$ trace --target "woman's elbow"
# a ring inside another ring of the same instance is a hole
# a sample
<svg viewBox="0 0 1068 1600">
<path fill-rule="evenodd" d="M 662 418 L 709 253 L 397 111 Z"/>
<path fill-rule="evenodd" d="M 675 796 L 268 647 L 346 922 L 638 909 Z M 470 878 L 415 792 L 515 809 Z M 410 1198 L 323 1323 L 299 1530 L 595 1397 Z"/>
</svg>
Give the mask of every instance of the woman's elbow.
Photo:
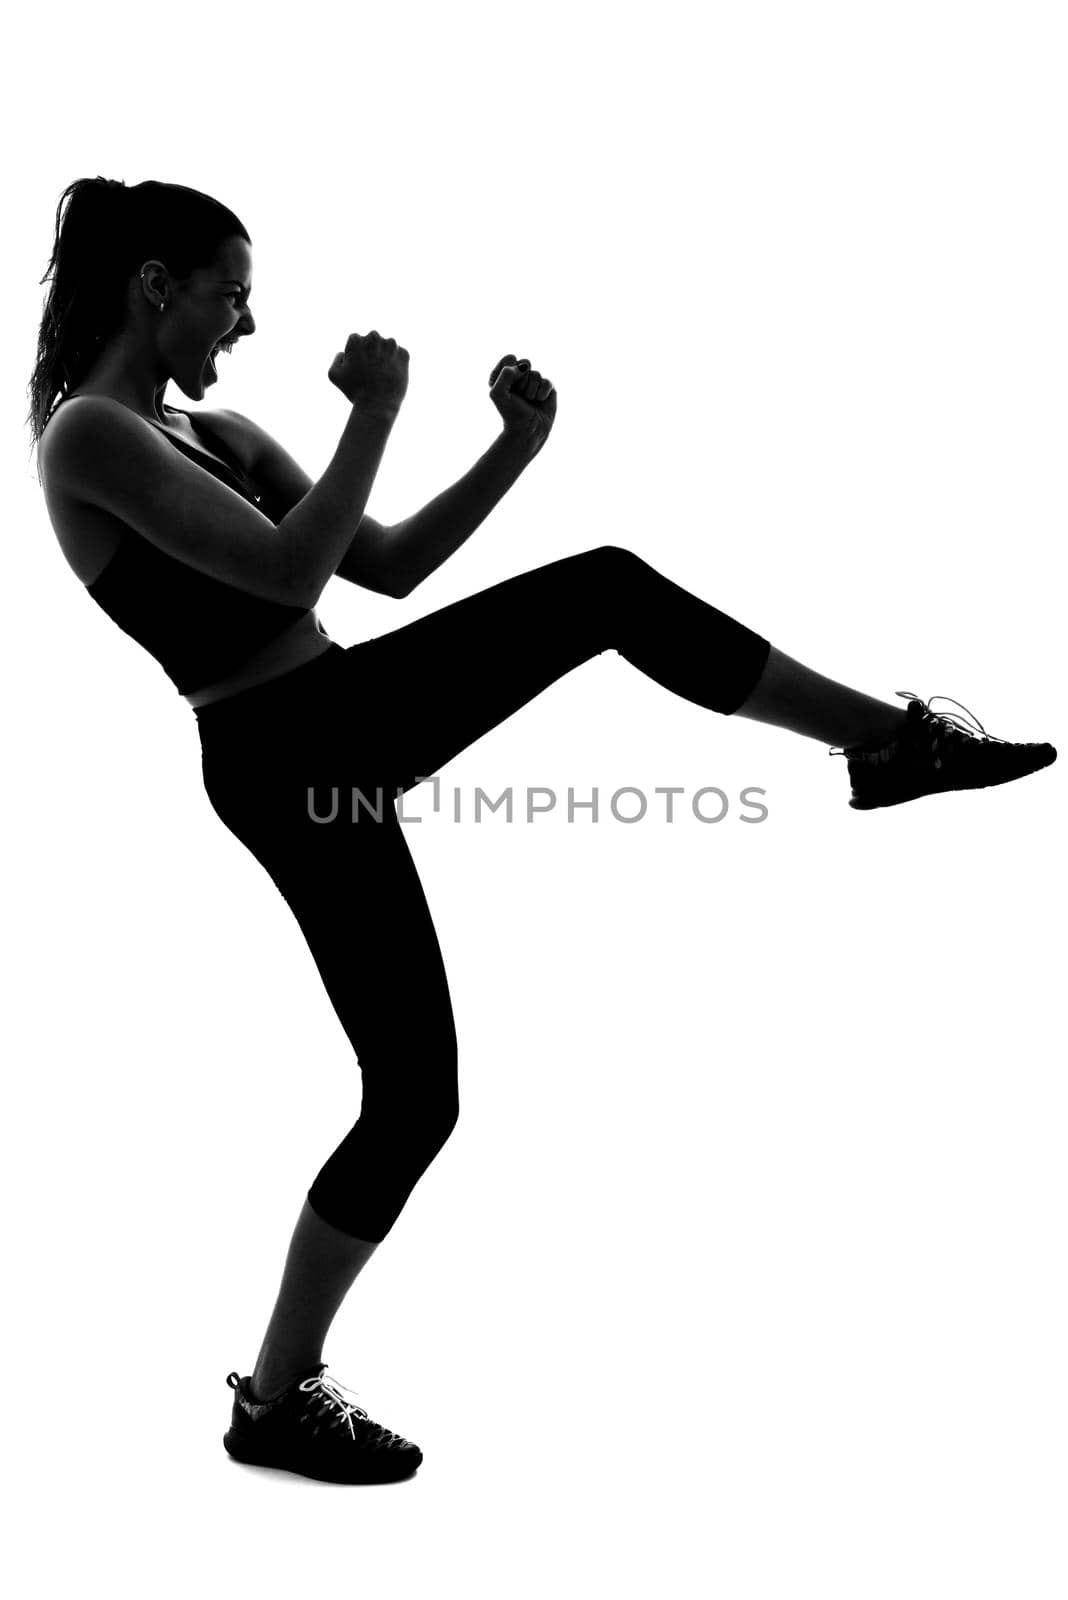
<svg viewBox="0 0 1068 1600">
<path fill-rule="evenodd" d="M 399 599 L 407 598 L 419 584 L 425 575 L 416 572 L 399 561 L 394 560 L 383 563 L 381 574 L 383 590 L 394 598 Z"/>
</svg>

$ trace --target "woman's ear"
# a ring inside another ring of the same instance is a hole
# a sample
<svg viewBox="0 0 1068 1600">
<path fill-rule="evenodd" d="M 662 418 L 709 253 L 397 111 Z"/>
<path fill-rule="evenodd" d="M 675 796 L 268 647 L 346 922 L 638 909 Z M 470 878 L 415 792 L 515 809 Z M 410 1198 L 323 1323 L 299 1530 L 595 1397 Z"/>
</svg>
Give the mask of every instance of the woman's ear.
<svg viewBox="0 0 1068 1600">
<path fill-rule="evenodd" d="M 170 297 L 169 275 L 164 264 L 156 260 L 149 260 L 142 265 L 139 275 L 140 292 L 153 311 L 163 309 Z"/>
</svg>

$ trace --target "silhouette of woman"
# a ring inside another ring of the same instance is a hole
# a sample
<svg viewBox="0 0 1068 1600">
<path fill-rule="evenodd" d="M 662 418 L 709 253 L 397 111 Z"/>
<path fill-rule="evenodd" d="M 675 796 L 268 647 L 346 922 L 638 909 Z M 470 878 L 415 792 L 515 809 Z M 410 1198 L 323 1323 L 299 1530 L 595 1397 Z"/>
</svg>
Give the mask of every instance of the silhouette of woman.
<svg viewBox="0 0 1068 1600">
<path fill-rule="evenodd" d="M 321 1361 L 325 1334 L 356 1275 L 390 1228 L 458 1118 L 457 1044 L 446 976 L 432 921 L 393 801 L 579 665 L 611 649 L 671 692 L 711 711 L 758 720 L 831 745 L 847 758 L 854 808 L 873 809 L 944 791 L 1001 784 L 1050 764 L 1053 747 L 995 740 L 905 691 L 899 708 L 816 673 L 619 546 L 603 544 L 515 576 L 382 636 L 345 648 L 328 638 L 313 609 L 332 574 L 388 596 L 405 597 L 467 540 L 546 443 L 557 412 L 554 386 L 526 360 L 502 356 L 488 379 L 501 428 L 487 451 L 460 480 L 406 520 L 385 528 L 364 510 L 408 381 L 408 351 L 375 332 L 351 335 L 327 373 L 349 406 L 334 458 L 315 483 L 265 430 L 235 410 L 177 410 L 163 401 L 170 380 L 193 402 L 217 381 L 215 355 L 253 333 L 251 239 L 237 216 L 212 198 L 185 187 L 148 181 L 131 187 L 98 177 L 69 184 L 58 204 L 29 416 L 49 516 L 68 562 L 96 604 L 155 658 L 197 715 L 206 792 L 217 815 L 265 868 L 294 913 L 361 1067 L 362 1112 L 312 1182 L 289 1246 L 276 1303 L 252 1374 L 227 1377 L 234 1394 L 226 1447 L 234 1457 L 333 1481 L 366 1482 L 407 1477 L 423 1459 L 418 1447 L 373 1421 Z M 319 785 L 364 797 L 354 819 L 345 807 L 328 823 L 308 802 Z"/>
</svg>

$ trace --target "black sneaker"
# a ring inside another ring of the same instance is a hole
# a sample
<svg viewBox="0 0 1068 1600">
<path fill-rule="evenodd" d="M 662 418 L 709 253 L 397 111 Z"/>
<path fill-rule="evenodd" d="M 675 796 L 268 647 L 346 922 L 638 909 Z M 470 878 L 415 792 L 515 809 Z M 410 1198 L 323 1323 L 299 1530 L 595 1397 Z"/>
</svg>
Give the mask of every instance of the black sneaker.
<svg viewBox="0 0 1068 1600">
<path fill-rule="evenodd" d="M 383 1483 L 405 1479 L 415 1472 L 422 1460 L 422 1451 L 414 1444 L 371 1421 L 366 1411 L 351 1403 L 350 1392 L 324 1373 L 324 1362 L 298 1375 L 280 1395 L 265 1403 L 252 1399 L 249 1379 L 231 1371 L 226 1381 L 235 1392 L 231 1425 L 222 1442 L 231 1456 L 244 1463 L 285 1470 L 323 1481 L 339 1483 Z"/>
<path fill-rule="evenodd" d="M 852 784 L 851 808 L 871 809 L 899 804 L 929 794 L 994 786 L 1018 779 L 1052 764 L 1058 754 L 1052 745 L 1037 743 L 1012 743 L 990 736 L 967 709 L 953 701 L 975 725 L 975 730 L 952 713 L 936 714 L 930 709 L 934 699 L 949 700 L 947 696 L 933 696 L 930 703 L 907 691 L 896 692 L 908 701 L 905 727 L 897 737 L 881 745 L 829 750 L 830 755 L 845 755 Z"/>
</svg>

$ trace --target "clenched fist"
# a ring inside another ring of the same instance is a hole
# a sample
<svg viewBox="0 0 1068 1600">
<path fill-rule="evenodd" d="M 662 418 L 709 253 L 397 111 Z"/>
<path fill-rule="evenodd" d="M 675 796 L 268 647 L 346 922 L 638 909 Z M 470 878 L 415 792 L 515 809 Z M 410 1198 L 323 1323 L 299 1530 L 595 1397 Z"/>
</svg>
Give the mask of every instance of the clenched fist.
<svg viewBox="0 0 1068 1600">
<path fill-rule="evenodd" d="M 536 450 L 540 449 L 551 431 L 556 414 L 557 398 L 553 384 L 530 365 L 526 358 L 518 359 L 510 353 L 497 362 L 490 375 L 490 397 L 502 418 L 506 432 L 518 434 L 529 439 Z"/>
<path fill-rule="evenodd" d="M 375 329 L 365 336 L 350 334 L 343 352 L 338 352 L 328 371 L 329 380 L 354 404 L 364 409 L 398 410 L 406 394 L 408 383 L 409 352 L 391 338 L 382 338 Z"/>
</svg>

